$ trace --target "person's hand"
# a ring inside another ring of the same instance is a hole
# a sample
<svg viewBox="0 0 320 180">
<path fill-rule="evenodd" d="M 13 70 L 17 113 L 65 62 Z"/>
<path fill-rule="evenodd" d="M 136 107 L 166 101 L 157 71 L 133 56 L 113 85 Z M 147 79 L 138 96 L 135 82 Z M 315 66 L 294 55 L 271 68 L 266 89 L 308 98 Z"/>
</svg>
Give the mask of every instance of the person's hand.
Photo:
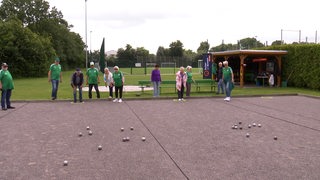
<svg viewBox="0 0 320 180">
<path fill-rule="evenodd" d="M 49 84 L 51 81 L 51 79 L 48 79 Z"/>
</svg>

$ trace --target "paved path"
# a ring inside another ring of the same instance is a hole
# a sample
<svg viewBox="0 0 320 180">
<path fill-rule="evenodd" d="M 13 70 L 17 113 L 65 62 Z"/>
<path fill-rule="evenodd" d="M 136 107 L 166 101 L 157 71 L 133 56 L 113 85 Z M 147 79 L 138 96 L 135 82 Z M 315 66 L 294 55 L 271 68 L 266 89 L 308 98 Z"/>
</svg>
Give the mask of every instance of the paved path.
<svg viewBox="0 0 320 180">
<path fill-rule="evenodd" d="M 71 104 L 65 101 L 45 102 L 15 102 L 16 109 L 0 112 L 0 179 L 6 180 L 19 179 L 60 179 L 82 180 L 101 179 L 137 179 L 141 180 L 160 179 L 180 180 L 189 179 L 257 179 L 261 180 L 278 179 L 312 179 L 316 180 L 320 179 L 320 110 L 320 99 L 297 96 L 276 96 L 272 97 L 233 98 L 231 103 L 225 102 L 219 98 L 195 99 L 190 99 L 185 102 L 176 102 L 169 99 L 163 100 L 132 100 L 121 103 L 113 103 L 109 101 L 93 101 L 82 104 Z M 232 130 L 231 125 L 242 123 L 243 130 Z M 248 128 L 248 124 L 262 124 L 261 128 L 256 127 Z M 122 142 L 122 137 L 130 137 L 130 142 Z M 88 136 L 87 125 L 91 128 L 93 135 Z M 68 166 L 63 165 L 64 160 L 68 160 Z M 141 140 L 143 136 L 147 137 L 145 143 Z M 103 149 L 99 152 L 98 145 L 102 145 Z M 124 132 L 119 131 L 121 127 L 125 128 Z M 83 133 L 82 137 L 77 136 L 79 132 Z M 251 134 L 249 138 L 245 137 L 247 133 Z M 278 136 L 278 140 L 274 140 L 274 136 Z M 128 128 L 134 127 L 133 132 Z"/>
</svg>

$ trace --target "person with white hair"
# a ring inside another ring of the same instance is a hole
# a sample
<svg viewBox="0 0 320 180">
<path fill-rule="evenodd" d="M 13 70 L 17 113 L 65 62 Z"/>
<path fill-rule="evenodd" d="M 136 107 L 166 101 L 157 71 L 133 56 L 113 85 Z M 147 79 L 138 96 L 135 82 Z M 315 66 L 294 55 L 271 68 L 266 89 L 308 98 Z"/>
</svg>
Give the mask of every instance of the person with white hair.
<svg viewBox="0 0 320 180">
<path fill-rule="evenodd" d="M 124 76 L 122 72 L 120 70 L 119 72 L 119 68 L 118 66 L 114 66 L 114 73 L 112 74 L 113 78 L 113 80 L 115 88 L 115 96 L 116 96 L 114 100 L 113 101 L 113 102 L 117 102 L 121 103 L 122 101 L 122 97 L 124 81 Z"/>
<path fill-rule="evenodd" d="M 234 80 L 234 75 L 231 67 L 228 66 L 228 61 L 224 61 L 223 64 L 224 66 L 222 76 L 225 87 L 226 94 L 226 98 L 224 100 L 228 102 L 231 100 L 231 91 L 233 86 Z"/>
<path fill-rule="evenodd" d="M 187 74 L 186 91 L 186 97 L 190 97 L 191 88 L 191 84 L 194 80 L 193 79 L 192 72 L 192 68 L 191 66 L 187 66 L 186 68 L 187 70 L 186 74 Z"/>
<path fill-rule="evenodd" d="M 92 99 L 92 90 L 93 86 L 96 92 L 97 99 L 101 98 L 100 97 L 100 93 L 98 84 L 100 83 L 99 74 L 99 73 L 98 69 L 94 67 L 94 62 L 90 62 L 90 67 L 91 68 L 87 69 L 86 76 L 86 83 L 89 87 L 89 91 L 88 93 L 89 99 Z"/>
<path fill-rule="evenodd" d="M 185 87 L 186 87 L 187 76 L 185 70 L 184 72 L 184 67 L 180 67 L 180 69 L 176 74 L 176 86 L 178 93 L 178 101 L 184 101 L 183 96 Z"/>
<path fill-rule="evenodd" d="M 113 97 L 113 78 L 112 74 L 109 70 L 107 66 L 104 70 L 104 78 L 105 86 L 108 87 L 109 87 L 109 99 L 112 99 Z"/>
</svg>

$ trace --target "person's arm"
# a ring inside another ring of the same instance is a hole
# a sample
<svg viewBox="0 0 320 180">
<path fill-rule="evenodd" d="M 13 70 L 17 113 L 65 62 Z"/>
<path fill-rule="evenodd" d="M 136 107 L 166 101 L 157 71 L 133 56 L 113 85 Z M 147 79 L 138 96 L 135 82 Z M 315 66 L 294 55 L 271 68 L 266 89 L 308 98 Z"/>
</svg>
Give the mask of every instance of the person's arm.
<svg viewBox="0 0 320 180">
<path fill-rule="evenodd" d="M 48 82 L 51 82 L 51 70 L 49 70 L 48 73 Z"/>
</svg>

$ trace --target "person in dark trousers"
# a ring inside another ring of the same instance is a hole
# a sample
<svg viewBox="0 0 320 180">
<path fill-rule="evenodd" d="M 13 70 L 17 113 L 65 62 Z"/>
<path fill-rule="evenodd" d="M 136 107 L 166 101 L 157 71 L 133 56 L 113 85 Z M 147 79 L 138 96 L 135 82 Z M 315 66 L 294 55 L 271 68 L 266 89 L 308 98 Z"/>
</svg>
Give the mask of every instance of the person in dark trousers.
<svg viewBox="0 0 320 180">
<path fill-rule="evenodd" d="M 114 71 L 112 75 L 115 88 L 115 96 L 116 96 L 114 100 L 113 101 L 113 102 L 117 102 L 121 103 L 122 101 L 122 95 L 124 83 L 124 76 L 122 72 L 118 70 L 120 69 L 119 68 L 118 66 L 114 66 Z M 118 98 L 119 96 L 119 100 Z"/>
<path fill-rule="evenodd" d="M 186 72 L 184 71 L 184 67 L 180 67 L 180 69 L 176 74 L 176 86 L 178 93 L 178 101 L 186 101 L 183 99 L 184 89 L 186 88 L 187 76 Z"/>
<path fill-rule="evenodd" d="M 12 90 L 14 89 L 14 85 L 12 76 L 8 70 L 8 66 L 5 62 L 4 64 L 3 62 L 2 67 L 0 74 L 0 88 L 2 92 L 1 95 L 1 102 L 2 110 L 13 109 L 16 107 L 11 106 L 11 102 L 10 101 Z"/>
<path fill-rule="evenodd" d="M 94 66 L 94 62 L 90 62 L 90 68 L 87 70 L 86 75 L 87 79 L 86 77 L 86 84 L 89 85 L 89 94 L 88 92 L 89 99 L 92 99 L 92 89 L 94 86 L 97 96 L 98 100 L 100 98 L 100 94 L 99 90 L 98 85 L 100 82 L 99 75 L 99 71 Z"/>
<path fill-rule="evenodd" d="M 217 93 L 215 94 L 219 94 L 220 92 L 220 88 L 221 90 L 221 94 L 224 94 L 224 90 L 223 77 L 222 79 L 223 75 L 223 69 L 222 62 L 219 62 L 218 66 L 219 66 L 217 74 L 216 80 L 218 83 Z"/>
<path fill-rule="evenodd" d="M 76 68 L 76 70 L 73 74 L 71 78 L 71 85 L 73 89 L 73 99 L 74 97 L 73 103 L 76 103 L 77 101 L 77 88 L 79 91 L 79 102 L 82 103 L 83 103 L 82 94 L 82 89 L 84 80 L 83 75 L 83 74 L 80 69 L 81 68 Z"/>
</svg>

